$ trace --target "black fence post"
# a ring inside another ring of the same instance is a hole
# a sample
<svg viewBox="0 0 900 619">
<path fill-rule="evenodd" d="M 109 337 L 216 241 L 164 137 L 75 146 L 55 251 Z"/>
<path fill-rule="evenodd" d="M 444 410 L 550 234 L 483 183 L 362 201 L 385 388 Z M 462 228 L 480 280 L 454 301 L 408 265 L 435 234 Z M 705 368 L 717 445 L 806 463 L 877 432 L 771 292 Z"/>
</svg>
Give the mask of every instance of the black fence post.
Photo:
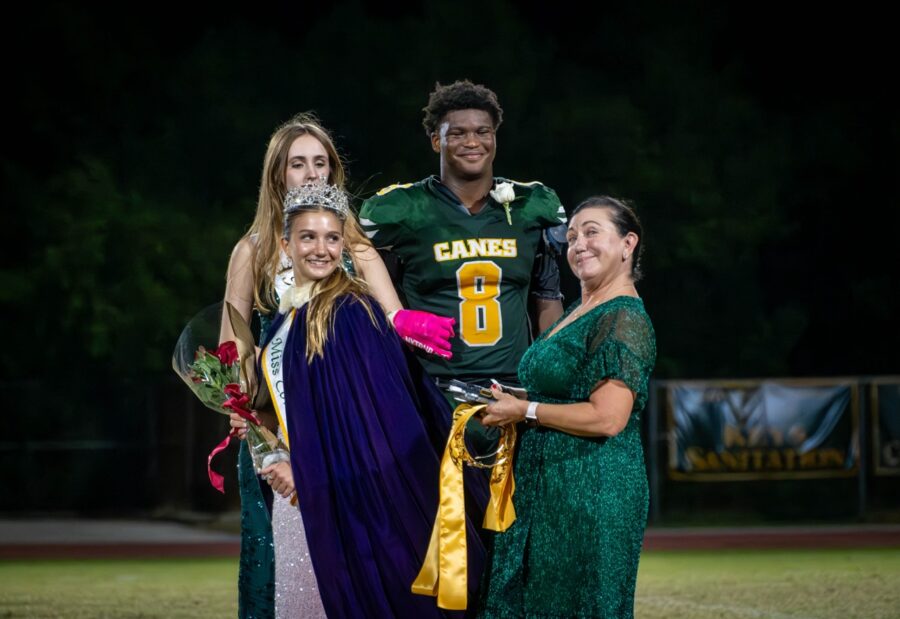
<svg viewBox="0 0 900 619">
<path fill-rule="evenodd" d="M 163 387 L 158 382 L 154 383 L 143 384 L 139 387 L 143 394 L 145 418 L 144 437 L 144 447 L 146 455 L 146 485 L 144 491 L 145 506 L 152 510 L 157 507 L 161 499 L 160 486 L 160 445 L 158 429 L 159 425 L 159 411 L 161 404 L 161 400 L 158 396 L 158 390 Z"/>
<path fill-rule="evenodd" d="M 650 523 L 658 524 L 660 517 L 659 459 L 659 410 L 658 405 L 659 399 L 657 395 L 659 387 L 656 381 L 651 381 L 649 391 L 648 415 L 649 475 L 650 509 Z"/>
<path fill-rule="evenodd" d="M 858 384 L 859 413 L 858 434 L 857 441 L 859 462 L 858 471 L 858 506 L 857 515 L 860 520 L 864 520 L 866 515 L 867 499 L 868 448 L 869 432 L 868 428 L 870 414 L 868 392 L 871 382 L 861 379 Z"/>
<path fill-rule="evenodd" d="M 194 396 L 189 392 L 184 392 L 184 441 L 183 445 L 184 479 L 185 496 L 183 508 L 191 510 L 195 509 L 194 501 L 196 480 L 193 467 L 196 450 L 195 447 L 196 437 L 194 407 Z"/>
</svg>

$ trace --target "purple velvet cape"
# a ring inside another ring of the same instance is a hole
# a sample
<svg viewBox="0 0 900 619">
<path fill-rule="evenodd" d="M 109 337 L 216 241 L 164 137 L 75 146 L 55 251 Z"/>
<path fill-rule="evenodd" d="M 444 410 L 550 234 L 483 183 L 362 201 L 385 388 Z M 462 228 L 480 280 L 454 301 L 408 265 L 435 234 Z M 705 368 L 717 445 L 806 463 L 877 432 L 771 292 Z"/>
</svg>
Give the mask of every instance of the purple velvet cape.
<svg viewBox="0 0 900 619">
<path fill-rule="evenodd" d="M 362 304 L 348 296 L 337 300 L 333 328 L 324 347 L 324 356 L 306 362 L 306 306 L 298 310 L 288 335 L 284 356 L 285 403 L 293 473 L 309 549 L 325 611 L 330 618 L 389 617 L 407 618 L 458 617 L 463 613 L 438 610 L 435 598 L 413 594 L 410 589 L 425 556 L 439 500 L 439 465 L 451 424 L 450 405 L 388 323 L 376 300 L 369 299 L 378 325 L 374 325 Z M 484 547 L 471 520 L 467 521 L 469 606 L 473 607 L 484 564 Z M 483 512 L 487 497 L 484 479 L 466 466 L 466 489 L 479 514 Z M 279 316 L 268 331 L 275 334 L 284 318 Z"/>
</svg>

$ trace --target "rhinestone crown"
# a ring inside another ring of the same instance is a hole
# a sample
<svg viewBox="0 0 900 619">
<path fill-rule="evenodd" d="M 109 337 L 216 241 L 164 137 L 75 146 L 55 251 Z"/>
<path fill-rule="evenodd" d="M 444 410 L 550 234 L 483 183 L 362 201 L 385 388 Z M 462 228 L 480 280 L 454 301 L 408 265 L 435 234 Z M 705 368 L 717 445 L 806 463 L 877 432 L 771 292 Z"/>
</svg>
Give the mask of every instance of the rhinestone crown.
<svg viewBox="0 0 900 619">
<path fill-rule="evenodd" d="M 323 207 L 336 213 L 342 221 L 349 215 L 349 201 L 346 193 L 336 186 L 322 183 L 310 184 L 299 187 L 293 187 L 288 190 L 284 200 L 284 213 L 286 217 L 298 211 L 307 209 L 311 207 Z"/>
</svg>

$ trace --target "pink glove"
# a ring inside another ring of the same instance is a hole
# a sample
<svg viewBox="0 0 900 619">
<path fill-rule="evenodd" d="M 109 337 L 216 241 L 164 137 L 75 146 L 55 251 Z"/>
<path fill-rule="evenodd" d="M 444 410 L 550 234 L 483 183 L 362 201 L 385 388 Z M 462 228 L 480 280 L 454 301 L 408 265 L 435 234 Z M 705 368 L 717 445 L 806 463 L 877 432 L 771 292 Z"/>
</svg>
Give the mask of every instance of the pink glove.
<svg viewBox="0 0 900 619">
<path fill-rule="evenodd" d="M 413 310 L 402 309 L 393 313 L 391 318 L 396 331 L 404 341 L 425 351 L 430 354 L 434 354 L 446 359 L 452 359 L 452 354 L 449 339 L 455 335 L 454 329 L 455 319 L 436 315 L 428 312 Z"/>
</svg>

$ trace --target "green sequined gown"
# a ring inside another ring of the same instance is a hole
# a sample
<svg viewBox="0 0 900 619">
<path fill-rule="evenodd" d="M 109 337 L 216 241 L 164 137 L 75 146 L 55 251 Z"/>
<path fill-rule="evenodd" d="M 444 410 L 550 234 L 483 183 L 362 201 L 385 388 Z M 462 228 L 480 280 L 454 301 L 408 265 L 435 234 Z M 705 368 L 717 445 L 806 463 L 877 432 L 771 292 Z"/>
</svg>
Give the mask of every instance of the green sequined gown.
<svg viewBox="0 0 900 619">
<path fill-rule="evenodd" d="M 656 359 L 654 329 L 639 297 L 618 297 L 596 307 L 548 339 L 549 329 L 528 349 L 519 366 L 519 377 L 531 400 L 550 403 L 586 402 L 597 383 L 608 378 L 622 381 L 637 395 L 626 429 L 612 438 L 582 438 L 546 427 L 521 427 L 514 472 L 517 487 L 513 500 L 518 518 L 506 532 L 496 534 L 477 614 L 484 619 L 582 617 L 614 618 L 633 617 L 634 590 L 648 507 L 648 487 L 640 434 L 640 413 L 646 404 L 649 378 Z M 579 304 L 569 307 L 563 318 Z"/>
</svg>

